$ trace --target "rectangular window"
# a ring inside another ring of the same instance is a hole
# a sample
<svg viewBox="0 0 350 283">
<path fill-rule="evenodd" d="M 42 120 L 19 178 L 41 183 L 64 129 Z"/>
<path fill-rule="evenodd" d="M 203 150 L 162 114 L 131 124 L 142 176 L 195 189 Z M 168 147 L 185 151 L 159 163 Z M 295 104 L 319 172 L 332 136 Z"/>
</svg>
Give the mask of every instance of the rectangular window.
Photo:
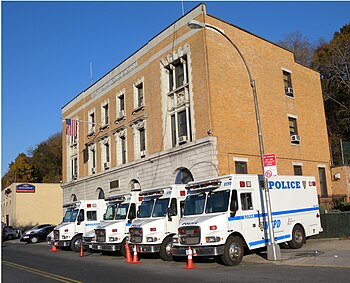
<svg viewBox="0 0 350 283">
<path fill-rule="evenodd" d="M 178 128 L 179 136 L 179 137 L 186 136 L 187 138 L 187 128 L 186 111 L 184 110 L 180 112 L 179 112 L 177 116 L 178 116 L 178 124 L 179 130 Z"/>
<path fill-rule="evenodd" d="M 145 130 L 146 129 L 142 128 L 140 130 L 139 128 L 140 142 L 140 151 L 145 151 L 146 147 L 145 142 Z"/>
<path fill-rule="evenodd" d="M 126 110 L 125 109 L 125 107 L 124 94 L 123 94 L 118 97 L 119 101 L 119 106 L 120 106 L 119 110 L 122 111 Z"/>
<path fill-rule="evenodd" d="M 247 166 L 247 162 L 241 161 L 235 161 L 235 170 L 236 174 L 248 174 Z"/>
<path fill-rule="evenodd" d="M 111 191 L 113 189 L 118 189 L 119 187 L 119 180 L 114 180 L 116 181 L 111 181 L 110 183 L 110 187 Z"/>
<path fill-rule="evenodd" d="M 287 72 L 288 71 L 283 71 L 283 77 L 284 81 L 285 93 L 288 97 L 289 96 L 293 97 L 294 95 L 293 87 L 292 86 L 291 73 Z"/>
<path fill-rule="evenodd" d="M 240 194 L 242 210 L 253 210 L 252 200 L 252 196 L 251 193 L 242 193 Z"/>
<path fill-rule="evenodd" d="M 318 168 L 319 174 L 320 184 L 321 192 L 321 196 L 324 197 L 328 197 L 327 187 L 326 178 L 325 168 L 321 167 Z"/>
<path fill-rule="evenodd" d="M 105 106 L 104 104 L 102 108 L 103 112 L 103 122 L 102 120 L 103 124 L 102 122 L 103 126 L 109 125 L 107 124 L 109 123 L 108 116 L 108 104 L 105 104 Z"/>
<path fill-rule="evenodd" d="M 96 221 L 97 219 L 97 211 L 87 211 L 87 221 Z"/>
<path fill-rule="evenodd" d="M 298 176 L 302 176 L 302 166 L 300 165 L 295 165 L 293 166 L 294 170 L 294 175 Z"/>
<path fill-rule="evenodd" d="M 288 117 L 289 123 L 290 136 L 291 135 L 296 135 L 298 134 L 297 123 L 297 119 L 292 117 Z"/>
<path fill-rule="evenodd" d="M 175 147 L 176 145 L 177 140 L 176 133 L 176 129 L 175 114 L 174 114 L 172 115 L 171 116 L 171 125 L 172 141 L 172 146 Z"/>
<path fill-rule="evenodd" d="M 176 89 L 184 84 L 184 67 L 182 62 L 180 60 L 175 66 L 175 71 L 176 85 Z"/>
<path fill-rule="evenodd" d="M 291 143 L 296 144 L 300 144 L 300 136 L 298 134 L 297 119 L 293 117 L 288 117 L 289 125 L 289 129 L 290 133 Z"/>
<path fill-rule="evenodd" d="M 108 162 L 110 161 L 109 146 L 109 145 L 107 142 L 105 145 L 105 157 L 106 157 L 105 161 Z"/>
<path fill-rule="evenodd" d="M 143 83 L 140 83 L 140 84 L 136 86 L 137 90 L 137 98 L 136 96 L 137 102 L 137 107 L 140 107 L 144 105 L 144 92 Z"/>
<path fill-rule="evenodd" d="M 88 133 L 91 134 L 93 134 L 95 131 L 95 114 L 93 111 L 91 114 L 90 112 L 89 119 L 89 129 Z"/>
<path fill-rule="evenodd" d="M 121 144 L 121 160 L 122 164 L 125 164 L 126 162 L 126 140 L 125 136 L 123 136 L 120 138 Z"/>
</svg>

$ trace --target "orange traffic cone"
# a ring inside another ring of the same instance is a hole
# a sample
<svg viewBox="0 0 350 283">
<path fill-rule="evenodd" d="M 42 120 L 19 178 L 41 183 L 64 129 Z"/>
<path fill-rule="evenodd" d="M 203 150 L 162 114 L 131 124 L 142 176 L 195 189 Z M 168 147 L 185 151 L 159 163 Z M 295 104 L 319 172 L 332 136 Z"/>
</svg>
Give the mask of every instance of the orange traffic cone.
<svg viewBox="0 0 350 283">
<path fill-rule="evenodd" d="M 193 264 L 192 255 L 192 250 L 189 246 L 188 252 L 188 256 L 187 265 L 183 267 L 186 269 L 192 269 L 199 268 Z"/>
<path fill-rule="evenodd" d="M 52 245 L 51 250 L 50 248 L 51 252 L 57 252 L 57 249 L 55 245 Z"/>
<path fill-rule="evenodd" d="M 127 263 L 131 263 L 132 261 L 132 259 L 130 250 L 127 239 L 126 242 L 125 246 L 126 254 L 126 261 Z"/>
<path fill-rule="evenodd" d="M 132 262 L 131 263 L 135 264 L 139 263 L 137 255 L 137 249 L 136 245 L 134 245 L 133 258 Z"/>
<path fill-rule="evenodd" d="M 83 243 L 81 240 L 80 251 L 80 257 L 84 257 Z"/>
</svg>

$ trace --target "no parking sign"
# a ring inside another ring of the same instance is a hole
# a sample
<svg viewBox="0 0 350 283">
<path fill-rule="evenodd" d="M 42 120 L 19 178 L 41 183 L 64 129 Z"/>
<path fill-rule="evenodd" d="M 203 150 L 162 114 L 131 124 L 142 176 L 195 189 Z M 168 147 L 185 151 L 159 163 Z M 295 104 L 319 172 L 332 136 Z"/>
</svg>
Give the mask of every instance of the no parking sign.
<svg viewBox="0 0 350 283">
<path fill-rule="evenodd" d="M 277 164 L 276 155 L 274 154 L 265 154 L 263 155 L 264 171 L 264 177 L 268 179 L 277 176 Z"/>
</svg>

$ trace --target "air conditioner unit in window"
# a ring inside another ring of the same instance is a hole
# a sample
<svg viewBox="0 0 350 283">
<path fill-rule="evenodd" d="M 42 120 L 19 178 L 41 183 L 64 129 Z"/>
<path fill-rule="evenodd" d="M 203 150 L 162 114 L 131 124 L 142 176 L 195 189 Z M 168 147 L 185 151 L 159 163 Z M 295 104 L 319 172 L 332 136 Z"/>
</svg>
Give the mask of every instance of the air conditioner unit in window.
<svg viewBox="0 0 350 283">
<path fill-rule="evenodd" d="M 93 125 L 89 130 L 88 135 L 91 135 L 95 133 L 95 128 Z"/>
<path fill-rule="evenodd" d="M 289 87 L 285 88 L 285 94 L 291 96 L 295 95 L 294 94 L 294 91 L 292 87 Z"/>
<path fill-rule="evenodd" d="M 94 167 L 92 168 L 91 169 L 91 173 L 94 174 L 96 173 L 96 171 Z"/>
<path fill-rule="evenodd" d="M 72 176 L 73 180 L 76 180 L 77 178 L 77 174 L 75 174 Z"/>
<path fill-rule="evenodd" d="M 180 136 L 179 139 L 179 143 L 183 143 L 187 142 L 187 136 Z"/>
<path fill-rule="evenodd" d="M 143 151 L 140 151 L 140 155 L 141 157 L 145 157 L 145 150 L 141 150 Z"/>
<path fill-rule="evenodd" d="M 104 170 L 109 169 L 109 162 L 105 162 L 104 165 L 104 169 L 106 169 Z"/>
<path fill-rule="evenodd" d="M 125 116 L 125 112 L 126 111 L 122 110 L 120 111 L 119 111 L 118 115 L 119 119 L 120 117 L 124 117 Z"/>
<path fill-rule="evenodd" d="M 293 135 L 289 136 L 291 137 L 291 142 L 300 142 L 301 138 L 299 135 Z"/>
</svg>

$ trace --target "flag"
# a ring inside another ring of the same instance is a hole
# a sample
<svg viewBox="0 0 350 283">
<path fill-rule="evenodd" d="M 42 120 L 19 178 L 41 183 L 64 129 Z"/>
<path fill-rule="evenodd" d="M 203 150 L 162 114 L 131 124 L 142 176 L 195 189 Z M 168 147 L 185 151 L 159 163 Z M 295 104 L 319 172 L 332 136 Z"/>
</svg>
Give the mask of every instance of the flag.
<svg viewBox="0 0 350 283">
<path fill-rule="evenodd" d="M 69 119 L 65 119 L 66 121 L 66 135 L 71 136 L 75 136 L 76 138 L 77 134 L 77 122 L 78 122 L 77 120 Z"/>
</svg>

